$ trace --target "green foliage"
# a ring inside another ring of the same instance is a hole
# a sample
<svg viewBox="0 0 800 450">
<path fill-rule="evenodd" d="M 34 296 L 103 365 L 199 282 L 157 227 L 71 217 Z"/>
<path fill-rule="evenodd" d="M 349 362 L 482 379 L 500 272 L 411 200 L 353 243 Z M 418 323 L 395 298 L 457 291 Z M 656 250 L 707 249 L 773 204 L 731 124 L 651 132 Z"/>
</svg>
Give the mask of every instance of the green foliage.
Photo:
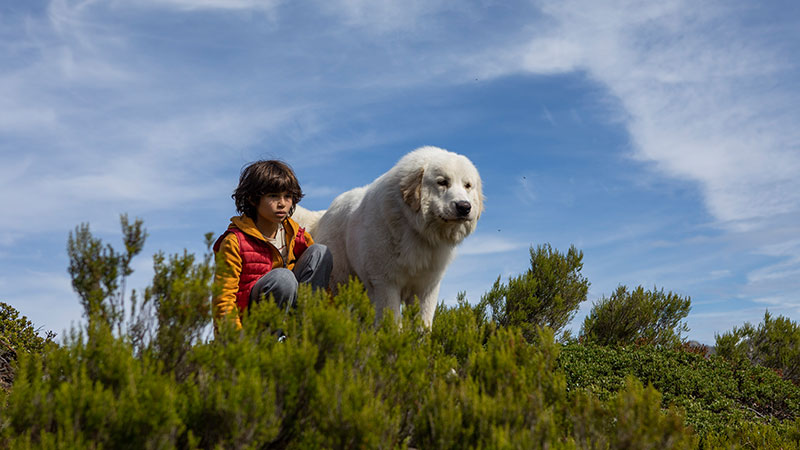
<svg viewBox="0 0 800 450">
<path fill-rule="evenodd" d="M 388 316 L 375 328 L 370 304 L 362 287 L 354 282 L 332 299 L 324 294 L 301 290 L 297 310 L 286 313 L 271 302 L 258 303 L 244 321 L 242 331 L 223 326 L 216 341 L 193 345 L 187 356 L 195 370 L 181 380 L 148 353 L 135 354 L 133 347 L 100 322 L 72 335 L 58 350 L 23 359 L 19 377 L 0 416 L 0 445 L 8 448 L 93 447 L 116 448 L 425 448 L 575 448 L 592 442 L 627 443 L 658 448 L 665 442 L 689 442 L 693 437 L 676 412 L 661 413 L 658 394 L 636 385 L 608 401 L 584 393 L 583 404 L 569 401 L 565 376 L 558 368 L 559 347 L 550 331 L 541 329 L 537 345 L 530 345 L 516 327 L 493 329 L 475 318 L 475 312 L 466 303 L 453 308 L 441 307 L 430 332 L 423 327 L 416 308 L 406 308 L 400 327 Z M 280 328 L 287 331 L 288 339 L 280 343 L 272 332 Z M 463 336 L 455 327 L 454 323 L 464 324 Z M 472 349 L 463 360 L 463 347 Z"/>
<path fill-rule="evenodd" d="M 631 376 L 651 385 L 663 394 L 662 407 L 673 405 L 685 411 L 687 421 L 701 437 L 734 438 L 728 432 L 748 424 L 764 424 L 790 440 L 794 422 L 800 415 L 800 388 L 783 380 L 769 369 L 748 364 L 736 366 L 719 357 L 708 358 L 678 349 L 649 346 L 621 347 L 617 346 L 599 346 L 591 344 L 570 344 L 563 348 L 559 360 L 560 366 L 566 375 L 568 386 L 572 389 L 588 391 L 602 400 L 610 398 L 624 388 L 626 378 Z"/>
<path fill-rule="evenodd" d="M 581 274 L 583 253 L 572 246 L 565 255 L 555 250 L 548 244 L 530 248 L 530 270 L 519 276 L 509 278 L 508 284 L 501 284 L 499 276 L 490 290 L 483 296 L 479 304 L 480 309 L 490 308 L 492 317 L 498 325 L 504 327 L 513 326 L 521 328 L 525 337 L 530 341 L 535 338 L 539 327 L 547 326 L 557 333 L 573 318 L 581 302 L 585 301 L 590 283 Z"/>
<path fill-rule="evenodd" d="M 485 317 L 484 310 L 461 301 L 455 308 L 440 306 L 430 331 L 422 325 L 417 304 L 404 309 L 399 325 L 389 313 L 376 326 L 374 310 L 362 286 L 356 280 L 340 289 L 336 297 L 301 287 L 296 310 L 283 311 L 272 302 L 257 303 L 244 319 L 241 331 L 222 323 L 214 341 L 205 341 L 198 332 L 207 323 L 210 289 L 209 256 L 198 262 L 188 254 L 169 258 L 156 254 L 154 284 L 146 289 L 141 309 L 131 308 L 131 322 L 124 333 L 119 315 L 120 283 L 109 276 L 91 278 L 92 271 L 75 270 L 76 286 L 87 309 L 88 325 L 70 334 L 61 347 L 21 357 L 19 375 L 0 414 L 0 446 L 10 448 L 404 448 L 410 446 L 429 448 L 574 448 L 586 435 L 576 430 L 594 430 L 592 437 L 636 435 L 646 445 L 661 445 L 666 434 L 676 443 L 692 438 L 680 418 L 664 421 L 660 413 L 632 421 L 624 418 L 627 410 L 648 411 L 661 408 L 649 395 L 633 395 L 622 408 L 586 394 L 598 413 L 587 418 L 578 414 L 577 405 L 568 401 L 565 376 L 557 367 L 560 348 L 549 329 L 536 328 L 536 345 L 529 344 L 521 328 L 510 325 L 499 328 Z M 70 238 L 74 249 L 107 249 L 86 230 Z M 124 275 L 111 251 L 78 251 L 73 255 L 101 259 Z M 648 426 L 660 430 L 649 435 L 638 428 Z M 93 267 L 91 263 L 74 260 L 74 267 Z M 277 329 L 289 335 L 283 342 L 276 339 Z M 622 442 L 616 436 L 604 442 Z"/>
<path fill-rule="evenodd" d="M 457 308 L 450 308 L 442 304 L 438 305 L 434 318 L 434 323 L 431 330 L 432 338 L 440 344 L 444 353 L 454 356 L 460 364 L 465 363 L 476 346 L 482 346 L 486 344 L 490 335 L 496 331 L 496 326 L 486 320 L 483 310 L 479 307 L 472 307 L 467 301 L 463 292 L 458 294 Z"/>
<path fill-rule="evenodd" d="M 656 347 L 619 348 L 556 343 L 552 329 L 535 325 L 571 315 L 566 304 L 585 295 L 588 283 L 578 275 L 581 254 L 559 255 L 545 246 L 532 253 L 532 279 L 511 280 L 501 303 L 496 296 L 471 307 L 460 294 L 457 306 L 439 305 L 430 330 L 421 323 L 418 304 L 405 307 L 399 324 L 389 313 L 375 324 L 375 311 L 357 279 L 339 289 L 336 297 L 301 285 L 297 307 L 287 312 L 268 300 L 254 305 L 243 319 L 241 330 L 222 322 L 212 342 L 208 338 L 211 285 L 211 256 L 155 254 L 153 284 L 145 290 L 140 306 L 132 295 L 129 321 L 124 328 L 122 292 L 129 265 L 86 230 L 69 237 L 74 248 L 76 288 L 87 311 L 87 325 L 68 334 L 62 345 L 20 355 L 17 378 L 0 409 L 0 447 L 14 449 L 47 448 L 532 448 L 770 448 L 795 448 L 798 440 L 798 390 L 764 367 L 735 367 L 725 361 Z M 516 307 L 528 301 L 539 305 L 542 316 L 518 316 Z M 97 276 L 93 264 L 78 258 L 99 258 L 117 277 Z M 129 232 L 131 256 L 144 231 Z M 524 287 L 537 290 L 535 298 L 520 295 Z M 558 282 L 558 273 L 571 275 L 569 283 Z M 492 320 L 486 316 L 486 307 L 492 307 Z M 278 341 L 278 329 L 289 337 Z"/>
<path fill-rule="evenodd" d="M 792 450 L 800 449 L 800 421 L 788 422 L 776 425 L 759 422 L 746 422 L 734 428 L 730 428 L 724 431 L 716 433 L 710 433 L 704 437 L 701 443 L 701 448 L 708 449 L 741 449 L 756 450 L 769 449 Z"/>
<path fill-rule="evenodd" d="M 175 376 L 182 378 L 192 369 L 186 357 L 192 345 L 201 341 L 211 320 L 210 303 L 213 273 L 212 234 L 208 233 L 205 238 L 208 251 L 200 261 L 186 251 L 167 257 L 160 251 L 153 256 L 154 274 L 152 284 L 146 288 L 140 302 L 135 290 L 131 294 L 129 319 L 126 325 L 125 281 L 132 272 L 130 262 L 142 250 L 147 234 L 140 219 L 130 224 L 126 215 L 121 215 L 124 252 L 119 252 L 92 235 L 87 224 L 81 224 L 68 238 L 68 249 L 73 287 L 79 295 L 90 328 L 97 324 L 102 324 L 131 344 L 136 354 L 148 353 L 150 357 L 160 362 L 166 371 L 174 371 Z"/>
<path fill-rule="evenodd" d="M 716 348 L 717 354 L 737 363 L 745 361 L 773 369 L 780 375 L 796 384 L 800 384 L 800 326 L 788 318 L 781 316 L 774 318 L 766 310 L 763 322 L 756 328 L 747 323 L 740 328 L 735 328 L 731 331 L 716 336 Z"/>
<path fill-rule="evenodd" d="M 134 358 L 131 346 L 113 336 L 108 325 L 94 321 L 84 332 L 72 332 L 61 346 L 53 348 L 44 355 L 30 355 L 20 358 L 19 370 L 5 408 L 2 413 L 4 440 L 0 446 L 7 448 L 82 448 L 102 445 L 108 448 L 171 448 L 184 428 L 177 414 L 178 396 L 171 376 L 160 372 L 158 363 L 146 357 Z"/>
<path fill-rule="evenodd" d="M 689 297 L 683 298 L 671 292 L 665 293 L 663 289 L 647 291 L 641 286 L 629 292 L 626 286 L 621 286 L 608 298 L 603 298 L 594 304 L 590 313 L 585 319 L 579 336 L 586 342 L 593 342 L 602 345 L 622 345 L 639 344 L 663 346 L 669 347 L 678 345 L 682 343 L 681 333 L 689 331 L 687 325 L 682 321 L 689 313 L 691 302 Z"/>
<path fill-rule="evenodd" d="M 28 353 L 41 353 L 49 342 L 56 336 L 51 330 L 46 333 L 45 337 L 41 337 L 31 322 L 24 316 L 20 317 L 18 311 L 10 305 L 4 302 L 0 302 L 0 341 L 6 349 L 10 348 L 15 353 L 25 352 Z"/>
<path fill-rule="evenodd" d="M 184 251 L 182 255 L 172 255 L 167 260 L 161 251 L 154 256 L 154 275 L 152 285 L 145 290 L 142 307 L 147 309 L 150 305 L 155 312 L 155 330 L 150 347 L 156 354 L 158 359 L 169 368 L 177 370 L 177 376 L 183 377 L 188 368 L 182 367 L 186 356 L 192 345 L 200 341 L 211 320 L 210 299 L 212 295 L 211 282 L 214 274 L 213 255 L 210 251 L 213 240 L 212 233 L 205 235 L 207 251 L 202 261 L 196 263 L 194 255 Z M 140 326 L 139 331 L 147 330 L 149 316 L 145 315 L 135 323 Z"/>
<path fill-rule="evenodd" d="M 535 347 L 528 343 L 517 328 L 502 328 L 490 336 L 485 346 L 474 347 L 474 351 L 456 374 L 436 380 L 428 392 L 430 396 L 422 409 L 418 418 L 414 443 L 423 448 L 468 448 L 475 447 L 494 448 L 508 446 L 535 448 L 558 442 L 567 437 L 562 426 L 566 419 L 564 397 L 566 392 L 563 375 L 553 371 L 559 347 L 552 341 L 552 332 L 541 337 L 541 346 Z"/>
<path fill-rule="evenodd" d="M 0 301 L 0 388 L 5 389 L 9 388 L 14 378 L 13 362 L 17 360 L 17 355 L 21 353 L 41 353 L 56 335 L 49 330 L 44 337 L 41 337 L 26 316 L 20 317 L 18 311 L 10 305 Z"/>
<path fill-rule="evenodd" d="M 572 395 L 575 433 L 579 447 L 595 449 L 608 448 L 616 449 L 621 448 L 658 448 L 671 449 L 696 448 L 698 437 L 684 426 L 683 411 L 674 407 L 661 408 L 661 394 L 651 385 L 645 386 L 636 378 L 627 375 L 623 381 L 623 387 L 610 396 L 610 400 L 605 404 L 583 390 L 574 391 Z"/>
<path fill-rule="evenodd" d="M 79 295 L 84 311 L 84 316 L 90 321 L 99 320 L 113 328 L 121 326 L 125 310 L 124 301 L 126 277 L 133 273 L 129 263 L 142 249 L 147 235 L 142 226 L 142 221 L 138 218 L 132 225 L 128 220 L 127 215 L 121 215 L 121 222 L 125 252 L 118 252 L 110 245 L 104 245 L 100 239 L 92 236 L 88 224 L 82 224 L 69 234 L 67 252 L 70 259 L 68 271 L 72 279 L 72 286 Z"/>
</svg>

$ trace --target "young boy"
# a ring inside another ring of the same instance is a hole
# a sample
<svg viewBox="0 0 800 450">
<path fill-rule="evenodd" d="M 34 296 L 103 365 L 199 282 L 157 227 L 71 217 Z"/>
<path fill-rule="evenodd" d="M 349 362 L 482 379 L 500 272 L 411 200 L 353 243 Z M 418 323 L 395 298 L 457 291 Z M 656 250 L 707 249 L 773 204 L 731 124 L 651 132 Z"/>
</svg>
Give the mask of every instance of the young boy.
<svg viewBox="0 0 800 450">
<path fill-rule="evenodd" d="M 291 218 L 296 205 L 304 195 L 291 168 L 283 162 L 272 160 L 261 160 L 248 165 L 241 173 L 239 183 L 232 196 L 240 216 L 232 217 L 228 229 L 218 238 L 213 248 L 216 255 L 215 281 L 221 288 L 221 293 L 213 299 L 213 310 L 215 330 L 222 320 L 233 320 L 239 329 L 246 309 L 252 304 L 273 295 L 278 305 L 288 309 L 296 304 L 298 283 L 309 282 L 314 289 L 326 288 L 332 268 L 332 255 L 324 245 L 313 243 L 312 237 Z"/>
</svg>

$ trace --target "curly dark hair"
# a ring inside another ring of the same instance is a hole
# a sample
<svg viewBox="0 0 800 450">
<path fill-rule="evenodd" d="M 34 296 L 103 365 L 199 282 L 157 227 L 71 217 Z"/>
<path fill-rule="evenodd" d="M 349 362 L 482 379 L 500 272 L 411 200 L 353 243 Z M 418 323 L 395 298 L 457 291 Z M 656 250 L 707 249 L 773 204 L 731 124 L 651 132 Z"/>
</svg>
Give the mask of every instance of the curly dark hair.
<svg viewBox="0 0 800 450">
<path fill-rule="evenodd" d="M 293 204 L 288 215 L 293 214 L 296 205 L 304 196 L 294 172 L 288 164 L 277 160 L 260 160 L 250 164 L 243 169 L 240 175 L 239 183 L 232 195 L 238 212 L 246 215 L 253 220 L 257 220 L 257 206 L 262 196 L 269 193 L 287 192 L 292 196 Z"/>
</svg>

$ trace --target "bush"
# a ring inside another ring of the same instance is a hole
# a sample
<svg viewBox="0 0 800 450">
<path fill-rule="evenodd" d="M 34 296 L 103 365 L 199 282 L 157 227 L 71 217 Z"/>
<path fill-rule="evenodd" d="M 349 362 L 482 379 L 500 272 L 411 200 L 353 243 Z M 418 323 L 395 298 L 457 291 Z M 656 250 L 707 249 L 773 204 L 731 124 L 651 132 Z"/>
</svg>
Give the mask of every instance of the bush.
<svg viewBox="0 0 800 450">
<path fill-rule="evenodd" d="M 146 307 L 130 307 L 134 317 L 125 328 L 108 301 L 120 302 L 120 289 L 101 288 L 103 294 L 83 303 L 92 307 L 87 325 L 71 332 L 60 346 L 20 355 L 17 378 L 0 411 L 0 447 L 12 449 L 51 448 L 536 448 L 691 448 L 708 441 L 721 448 L 734 448 L 733 439 L 791 447 L 790 421 L 796 411 L 796 388 L 788 383 L 776 384 L 777 376 L 763 368 L 734 380 L 758 414 L 785 411 L 786 418 L 767 423 L 745 416 L 738 434 L 696 434 L 686 421 L 699 423 L 696 412 L 682 403 L 682 399 L 711 398 L 706 385 L 688 375 L 705 361 L 693 354 L 674 364 L 669 356 L 648 358 L 639 353 L 608 354 L 609 348 L 558 344 L 551 328 L 508 325 L 500 326 L 486 318 L 485 309 L 471 306 L 462 297 L 456 307 L 439 306 L 430 331 L 421 324 L 418 304 L 404 308 L 399 325 L 389 313 L 375 325 L 375 311 L 357 279 L 339 289 L 336 297 L 301 286 L 296 309 L 285 311 L 271 302 L 260 302 L 250 309 L 239 331 L 230 323 L 223 323 L 212 341 L 198 331 L 207 320 L 211 291 L 208 256 L 199 260 L 186 253 L 167 258 L 157 253 L 153 285 L 145 290 Z M 679 369 L 687 371 L 687 383 L 678 382 Z M 280 328 L 289 337 L 281 342 L 275 336 Z"/>
<path fill-rule="evenodd" d="M 107 324 L 93 323 L 81 332 L 73 331 L 60 346 L 53 348 L 42 356 L 34 354 L 20 358 L 19 371 L 0 418 L 3 433 L 0 445 L 4 448 L 80 448 L 92 447 L 121 448 L 171 448 L 185 428 L 177 413 L 180 399 L 170 374 L 161 372 L 158 362 L 146 357 L 134 358 L 131 346 L 122 340 L 113 336 Z"/>
<path fill-rule="evenodd" d="M 153 286 L 145 290 L 145 307 L 130 306 L 134 318 L 123 328 L 119 312 L 124 310 L 119 276 L 125 275 L 109 251 L 73 251 L 75 257 L 101 258 L 106 267 L 116 267 L 117 278 L 91 270 L 72 272 L 89 320 L 85 327 L 71 332 L 60 347 L 21 357 L 18 377 L 0 414 L 0 446 L 7 448 L 224 448 L 235 447 L 302 448 L 333 447 L 404 448 L 410 445 L 428 448 L 571 447 L 586 437 L 639 435 L 644 443 L 683 442 L 691 437 L 678 416 L 645 415 L 643 420 L 623 420 L 627 410 L 647 411 L 661 406 L 650 394 L 630 396 L 623 407 L 615 407 L 587 394 L 585 399 L 597 414 L 582 417 L 567 399 L 565 376 L 556 368 L 560 349 L 549 329 L 536 329 L 538 345 L 529 345 L 521 329 L 511 325 L 499 328 L 487 321 L 482 311 L 462 301 L 454 309 L 440 306 L 430 331 L 421 324 L 418 305 L 405 308 L 399 326 L 390 313 L 375 326 L 373 308 L 362 286 L 354 280 L 333 297 L 302 287 L 296 309 L 287 312 L 268 301 L 253 306 L 239 331 L 225 323 L 211 342 L 192 332 L 207 319 L 211 289 L 207 258 L 197 261 L 188 255 L 165 258 L 158 253 Z M 75 249 L 106 248 L 87 229 L 71 238 Z M 274 333 L 283 329 L 289 338 L 279 343 Z M 73 260 L 74 267 L 93 267 L 91 262 Z M 163 348 L 178 348 L 181 358 Z M 641 427 L 661 430 L 648 435 Z"/>
<path fill-rule="evenodd" d="M 778 316 L 774 320 L 767 310 L 764 316 L 764 321 L 756 328 L 747 323 L 740 328 L 735 328 L 731 331 L 716 336 L 716 348 L 717 354 L 737 363 L 746 360 L 754 364 L 770 368 L 786 379 L 800 385 L 800 326 L 795 322 L 783 316 Z"/>
<path fill-rule="evenodd" d="M 628 448 L 632 449 L 647 448 L 669 449 L 696 448 L 698 438 L 684 424 L 684 414 L 680 409 L 670 406 L 665 409 L 661 407 L 661 394 L 650 385 L 645 387 L 639 380 L 631 376 L 625 376 L 622 389 L 613 394 L 605 404 L 583 390 L 575 390 L 573 394 L 575 432 L 578 437 L 577 442 L 580 448 L 603 449 L 613 449 Z"/>
<path fill-rule="evenodd" d="M 719 357 L 707 359 L 700 355 L 676 349 L 647 346 L 629 347 L 570 344 L 563 348 L 559 358 L 559 366 L 564 371 L 570 390 L 586 390 L 601 399 L 609 399 L 626 386 L 626 378 L 632 376 L 644 383 L 650 384 L 662 394 L 662 409 L 673 405 L 685 411 L 687 423 L 693 426 L 700 437 L 717 436 L 728 436 L 729 431 L 739 429 L 746 424 L 761 424 L 772 428 L 791 440 L 791 430 L 800 414 L 800 388 L 785 381 L 768 369 L 747 364 L 736 366 Z"/>
<path fill-rule="evenodd" d="M 519 327 L 528 341 L 536 337 L 538 328 L 546 326 L 558 333 L 575 315 L 580 303 L 586 300 L 589 284 L 588 280 L 581 275 L 583 254 L 572 245 L 566 254 L 561 253 L 546 244 L 530 249 L 530 270 L 519 276 L 509 278 L 508 284 L 501 284 L 499 276 L 490 290 L 483 296 L 478 306 L 483 310 L 491 309 L 491 315 L 498 325 Z"/>
<path fill-rule="evenodd" d="M 609 298 L 603 298 L 593 305 L 589 315 L 585 319 L 580 332 L 580 338 L 585 342 L 591 342 L 603 345 L 622 345 L 639 344 L 671 347 L 682 343 L 681 333 L 689 331 L 687 325 L 682 321 L 689 313 L 691 302 L 689 297 L 682 298 L 671 292 L 665 294 L 663 290 L 646 291 L 640 286 L 629 292 L 625 286 L 620 286 Z"/>
<path fill-rule="evenodd" d="M 371 308 L 362 287 L 354 283 L 333 299 L 302 290 L 297 311 L 288 314 L 266 301 L 254 307 L 241 332 L 225 329 L 217 341 L 193 345 L 189 357 L 197 370 L 181 381 L 148 355 L 133 356 L 133 348 L 103 325 L 74 334 L 57 350 L 39 358 L 27 358 L 0 418 L 5 425 L 1 443 L 8 448 L 94 447 L 119 448 L 221 448 L 238 447 L 299 448 L 402 448 L 412 446 L 423 448 L 572 448 L 580 442 L 607 442 L 612 446 L 635 438 L 638 444 L 660 447 L 664 443 L 690 442 L 692 437 L 678 413 L 661 414 L 656 391 L 632 387 L 606 403 L 586 393 L 582 403 L 569 403 L 564 375 L 557 367 L 559 345 L 553 341 L 551 332 L 543 331 L 537 347 L 527 343 L 517 328 L 503 328 L 484 336 L 485 324 L 464 320 L 474 314 L 468 307 L 441 308 L 430 333 L 424 329 L 414 308 L 408 308 L 400 327 L 389 317 L 374 329 Z M 454 336 L 439 327 L 462 321 L 469 324 L 463 336 Z M 458 341 L 472 349 L 465 361 L 446 349 Z M 290 338 L 280 344 L 270 331 L 281 327 Z"/>
<path fill-rule="evenodd" d="M 68 235 L 67 252 L 70 260 L 68 271 L 72 280 L 72 286 L 79 295 L 84 311 L 84 316 L 90 321 L 102 321 L 120 333 L 125 313 L 125 280 L 132 272 L 130 261 L 142 250 L 147 234 L 142 227 L 142 221 L 137 219 L 132 225 L 126 215 L 121 215 L 121 222 L 125 252 L 118 252 L 110 245 L 104 245 L 100 239 L 93 237 L 88 224 L 82 224 Z"/>
<path fill-rule="evenodd" d="M 19 317 L 19 312 L 9 304 L 0 301 L 0 388 L 8 390 L 14 378 L 14 369 L 13 365 L 20 353 L 41 353 L 49 343 L 51 343 L 56 334 L 49 330 L 42 338 L 26 316 Z"/>
</svg>

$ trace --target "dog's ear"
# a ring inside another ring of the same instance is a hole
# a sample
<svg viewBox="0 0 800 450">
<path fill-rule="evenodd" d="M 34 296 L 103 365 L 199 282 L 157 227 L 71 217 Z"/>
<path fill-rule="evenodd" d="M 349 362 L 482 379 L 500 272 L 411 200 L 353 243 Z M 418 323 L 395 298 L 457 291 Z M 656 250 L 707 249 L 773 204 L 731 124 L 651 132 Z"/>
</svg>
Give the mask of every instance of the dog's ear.
<svg viewBox="0 0 800 450">
<path fill-rule="evenodd" d="M 410 206 L 413 211 L 418 212 L 421 207 L 421 191 L 424 169 L 420 168 L 417 172 L 410 172 L 403 177 L 400 181 L 400 188 L 404 202 Z"/>
</svg>

